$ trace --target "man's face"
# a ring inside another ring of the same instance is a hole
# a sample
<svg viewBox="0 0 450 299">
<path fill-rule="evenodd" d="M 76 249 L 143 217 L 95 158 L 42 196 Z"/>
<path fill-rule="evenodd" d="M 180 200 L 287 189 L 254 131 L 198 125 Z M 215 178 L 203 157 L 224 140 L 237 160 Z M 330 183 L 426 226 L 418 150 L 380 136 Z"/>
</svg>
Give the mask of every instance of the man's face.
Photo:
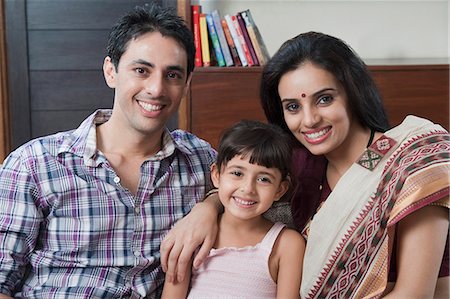
<svg viewBox="0 0 450 299">
<path fill-rule="evenodd" d="M 104 73 L 108 86 L 115 89 L 115 95 L 113 111 L 114 121 L 119 121 L 120 126 L 127 130 L 147 136 L 156 136 L 161 134 L 165 125 L 171 116 L 175 114 L 182 98 L 187 91 L 190 81 L 187 77 L 187 54 L 183 47 L 178 44 L 176 40 L 170 37 L 164 37 L 158 32 L 150 32 L 129 41 L 126 50 L 121 57 L 116 71 L 109 57 L 104 60 Z"/>
</svg>

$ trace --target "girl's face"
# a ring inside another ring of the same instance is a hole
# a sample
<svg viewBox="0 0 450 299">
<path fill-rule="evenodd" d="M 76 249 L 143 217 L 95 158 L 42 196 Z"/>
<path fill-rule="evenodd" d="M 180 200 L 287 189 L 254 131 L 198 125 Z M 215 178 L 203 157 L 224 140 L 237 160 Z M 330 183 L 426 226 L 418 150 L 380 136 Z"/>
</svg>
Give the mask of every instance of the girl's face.
<svg viewBox="0 0 450 299">
<path fill-rule="evenodd" d="M 352 127 L 356 122 L 352 120 L 352 115 L 348 106 L 348 102 L 346 93 L 344 89 L 335 77 L 329 72 L 307 61 L 294 70 L 287 73 L 282 76 L 278 87 L 278 91 L 281 98 L 285 122 L 290 130 L 299 142 L 301 142 L 313 155 L 330 154 L 340 150 L 345 151 L 349 145 L 349 138 Z"/>
<path fill-rule="evenodd" d="M 261 215 L 270 208 L 274 201 L 279 200 L 288 188 L 288 181 L 282 181 L 281 172 L 276 168 L 269 168 L 248 162 L 250 157 L 236 156 L 225 165 L 223 165 L 220 174 L 216 164 L 212 168 L 212 180 L 214 184 L 219 190 L 219 197 L 225 209 L 225 212 L 239 219 L 244 220 L 252 219 Z"/>
</svg>

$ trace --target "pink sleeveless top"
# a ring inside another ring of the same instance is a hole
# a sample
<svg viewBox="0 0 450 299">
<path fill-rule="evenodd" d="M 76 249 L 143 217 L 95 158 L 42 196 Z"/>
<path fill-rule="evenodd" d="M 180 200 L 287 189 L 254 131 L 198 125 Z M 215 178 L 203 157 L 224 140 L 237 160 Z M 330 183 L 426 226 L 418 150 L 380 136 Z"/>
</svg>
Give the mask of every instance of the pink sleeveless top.
<svg viewBox="0 0 450 299">
<path fill-rule="evenodd" d="M 285 224 L 277 222 L 271 228 L 261 242 L 254 246 L 249 246 L 241 248 L 236 248 L 228 247 L 217 249 L 212 249 L 209 255 L 200 268 L 196 270 L 193 269 L 191 280 L 191 287 L 188 298 L 265 298 L 276 298 L 277 289 L 277 285 L 271 277 L 268 264 L 270 255 L 274 244 Z"/>
</svg>

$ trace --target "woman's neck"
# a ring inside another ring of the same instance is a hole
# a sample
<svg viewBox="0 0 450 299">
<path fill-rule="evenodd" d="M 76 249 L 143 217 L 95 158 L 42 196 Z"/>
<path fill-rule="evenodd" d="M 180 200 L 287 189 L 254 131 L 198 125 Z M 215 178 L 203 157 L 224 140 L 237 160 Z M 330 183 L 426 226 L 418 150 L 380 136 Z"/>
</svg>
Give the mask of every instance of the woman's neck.
<svg viewBox="0 0 450 299">
<path fill-rule="evenodd" d="M 326 177 L 327 176 L 328 185 L 333 189 L 339 180 L 357 160 L 365 150 L 370 137 L 370 129 L 359 126 L 353 126 L 350 130 L 351 133 L 340 147 L 325 155 L 326 159 L 328 160 Z"/>
</svg>

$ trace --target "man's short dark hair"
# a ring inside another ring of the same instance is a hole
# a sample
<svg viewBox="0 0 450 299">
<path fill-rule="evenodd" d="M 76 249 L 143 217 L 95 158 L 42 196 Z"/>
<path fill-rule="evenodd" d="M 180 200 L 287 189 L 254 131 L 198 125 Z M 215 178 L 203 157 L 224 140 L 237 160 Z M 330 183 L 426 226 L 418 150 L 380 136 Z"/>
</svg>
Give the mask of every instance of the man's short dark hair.
<svg viewBox="0 0 450 299">
<path fill-rule="evenodd" d="M 107 48 L 107 55 L 109 56 L 117 71 L 119 62 L 121 57 L 127 48 L 129 41 L 149 32 L 157 32 L 166 37 L 170 37 L 176 40 L 185 50 L 187 54 L 187 76 L 194 70 L 195 47 L 192 33 L 182 18 L 176 15 L 172 8 L 163 8 L 155 4 L 150 4 L 143 7 L 139 6 L 120 18 L 113 27 L 109 36 Z"/>
</svg>

